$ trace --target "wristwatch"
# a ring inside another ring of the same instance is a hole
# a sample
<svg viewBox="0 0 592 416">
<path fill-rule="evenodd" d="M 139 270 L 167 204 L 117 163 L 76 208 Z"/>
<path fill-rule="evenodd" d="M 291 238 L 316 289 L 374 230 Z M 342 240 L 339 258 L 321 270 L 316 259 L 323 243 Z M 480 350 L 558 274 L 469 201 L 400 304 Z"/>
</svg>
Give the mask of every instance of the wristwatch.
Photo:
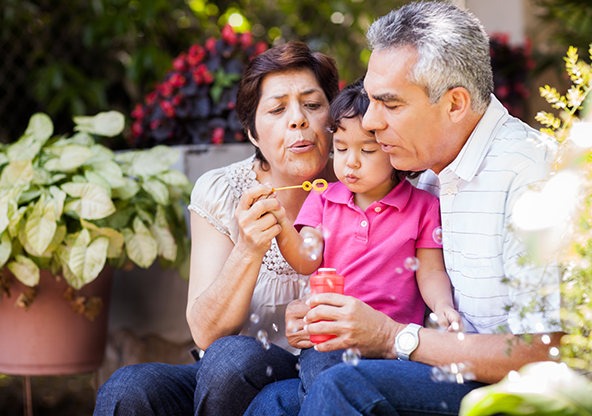
<svg viewBox="0 0 592 416">
<path fill-rule="evenodd" d="M 408 361 L 411 353 L 418 347 L 419 343 L 419 338 L 418 333 L 422 326 L 411 323 L 397 335 L 395 339 L 395 346 L 397 354 L 399 360 L 403 360 Z"/>
</svg>

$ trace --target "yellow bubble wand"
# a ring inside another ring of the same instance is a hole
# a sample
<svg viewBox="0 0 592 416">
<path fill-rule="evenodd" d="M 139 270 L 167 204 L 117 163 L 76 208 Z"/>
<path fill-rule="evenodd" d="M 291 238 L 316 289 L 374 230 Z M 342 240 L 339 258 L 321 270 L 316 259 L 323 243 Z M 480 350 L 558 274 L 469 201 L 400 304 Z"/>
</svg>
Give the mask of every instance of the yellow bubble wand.
<svg viewBox="0 0 592 416">
<path fill-rule="evenodd" d="M 312 182 L 306 181 L 301 185 L 283 187 L 277 188 L 272 188 L 272 192 L 278 191 L 280 190 L 295 189 L 301 188 L 306 191 L 309 191 L 313 189 L 317 191 L 321 192 L 327 189 L 328 185 L 327 181 L 323 179 L 316 179 Z"/>
</svg>

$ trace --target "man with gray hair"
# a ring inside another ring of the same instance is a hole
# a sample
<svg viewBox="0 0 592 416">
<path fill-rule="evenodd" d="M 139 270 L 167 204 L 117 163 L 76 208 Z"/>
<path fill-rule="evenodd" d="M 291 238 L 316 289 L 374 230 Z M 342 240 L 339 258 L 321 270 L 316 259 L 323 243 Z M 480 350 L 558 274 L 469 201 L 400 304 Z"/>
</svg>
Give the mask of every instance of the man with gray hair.
<svg viewBox="0 0 592 416">
<path fill-rule="evenodd" d="M 342 415 L 457 414 L 463 397 L 474 388 L 499 381 L 509 372 L 531 362 L 549 360 L 549 347 L 558 345 L 561 335 L 559 323 L 559 270 L 555 265 L 537 266 L 520 260 L 529 251 L 511 227 L 512 209 L 519 196 L 531 186 L 547 178 L 556 150 L 555 142 L 510 115 L 494 96 L 488 37 L 477 18 L 446 2 L 420 2 L 406 5 L 375 21 L 367 33 L 372 52 L 364 84 L 371 102 L 363 121 L 363 128 L 373 132 L 395 168 L 402 171 L 425 171 L 417 185 L 440 197 L 444 259 L 453 286 L 455 305 L 463 318 L 464 332 L 452 332 L 394 321 L 355 298 L 333 294 L 316 294 L 304 305 L 295 302 L 286 313 L 286 321 L 304 316 L 302 331 L 308 334 L 337 334 L 336 338 L 314 346 L 320 352 L 356 348 L 364 358 L 355 364 L 342 363 L 323 371 L 314 382 L 303 404 L 300 415 Z M 542 308 L 531 308 L 538 289 L 545 287 L 547 293 L 537 298 Z M 268 403 L 288 402 L 285 397 Z M 259 395 L 252 406 L 262 403 Z M 265 410 L 259 414 L 279 414 Z M 523 340 L 528 333 L 532 341 Z"/>
</svg>

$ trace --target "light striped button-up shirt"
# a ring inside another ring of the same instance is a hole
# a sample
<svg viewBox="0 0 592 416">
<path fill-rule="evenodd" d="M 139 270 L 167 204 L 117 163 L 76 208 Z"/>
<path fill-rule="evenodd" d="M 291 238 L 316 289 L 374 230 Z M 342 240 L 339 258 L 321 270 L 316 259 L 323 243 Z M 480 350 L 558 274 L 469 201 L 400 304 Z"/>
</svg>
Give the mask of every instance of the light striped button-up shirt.
<svg viewBox="0 0 592 416">
<path fill-rule="evenodd" d="M 492 102 L 455 160 L 438 175 L 429 170 L 421 176 L 417 186 L 428 191 L 440 198 L 444 259 L 454 290 L 455 305 L 463 318 L 467 332 L 490 333 L 499 332 L 502 328 L 515 334 L 557 331 L 560 304 L 558 290 L 560 275 L 557 265 L 536 266 L 531 264 L 519 265 L 519 258 L 528 251 L 510 227 L 513 206 L 519 196 L 532 185 L 547 178 L 558 146 L 553 139 L 533 129 L 511 115 L 493 95 Z M 544 305 L 545 311 L 537 310 L 524 314 L 522 308 L 534 300 Z M 548 289 L 544 298 L 539 293 L 542 288 Z"/>
</svg>

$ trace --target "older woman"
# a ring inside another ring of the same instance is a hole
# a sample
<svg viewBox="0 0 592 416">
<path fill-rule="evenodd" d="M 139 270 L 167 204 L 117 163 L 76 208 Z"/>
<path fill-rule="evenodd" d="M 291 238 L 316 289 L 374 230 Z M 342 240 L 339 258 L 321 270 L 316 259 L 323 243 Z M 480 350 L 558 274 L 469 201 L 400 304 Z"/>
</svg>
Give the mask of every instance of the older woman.
<svg viewBox="0 0 592 416">
<path fill-rule="evenodd" d="M 329 102 L 338 92 L 338 76 L 334 61 L 325 55 L 311 52 L 305 43 L 293 42 L 271 49 L 253 59 L 246 69 L 240 85 L 237 100 L 237 115 L 256 149 L 255 156 L 244 161 L 206 173 L 195 184 L 191 200 L 192 255 L 187 318 L 196 345 L 205 351 L 204 358 L 192 365 L 143 364 L 121 368 L 99 390 L 95 415 L 118 414 L 158 415 L 242 414 L 256 394 L 269 382 L 298 376 L 296 350 L 288 345 L 284 332 L 284 312 L 289 301 L 302 297 L 308 278 L 297 274 L 283 259 L 274 239 L 281 229 L 271 212 L 283 206 L 293 222 L 306 197 L 304 190 L 288 190 L 277 193 L 276 198 L 267 198 L 272 187 L 295 185 L 318 178 L 333 179 L 332 169 L 327 167 L 332 138 L 327 128 Z"/>
</svg>

